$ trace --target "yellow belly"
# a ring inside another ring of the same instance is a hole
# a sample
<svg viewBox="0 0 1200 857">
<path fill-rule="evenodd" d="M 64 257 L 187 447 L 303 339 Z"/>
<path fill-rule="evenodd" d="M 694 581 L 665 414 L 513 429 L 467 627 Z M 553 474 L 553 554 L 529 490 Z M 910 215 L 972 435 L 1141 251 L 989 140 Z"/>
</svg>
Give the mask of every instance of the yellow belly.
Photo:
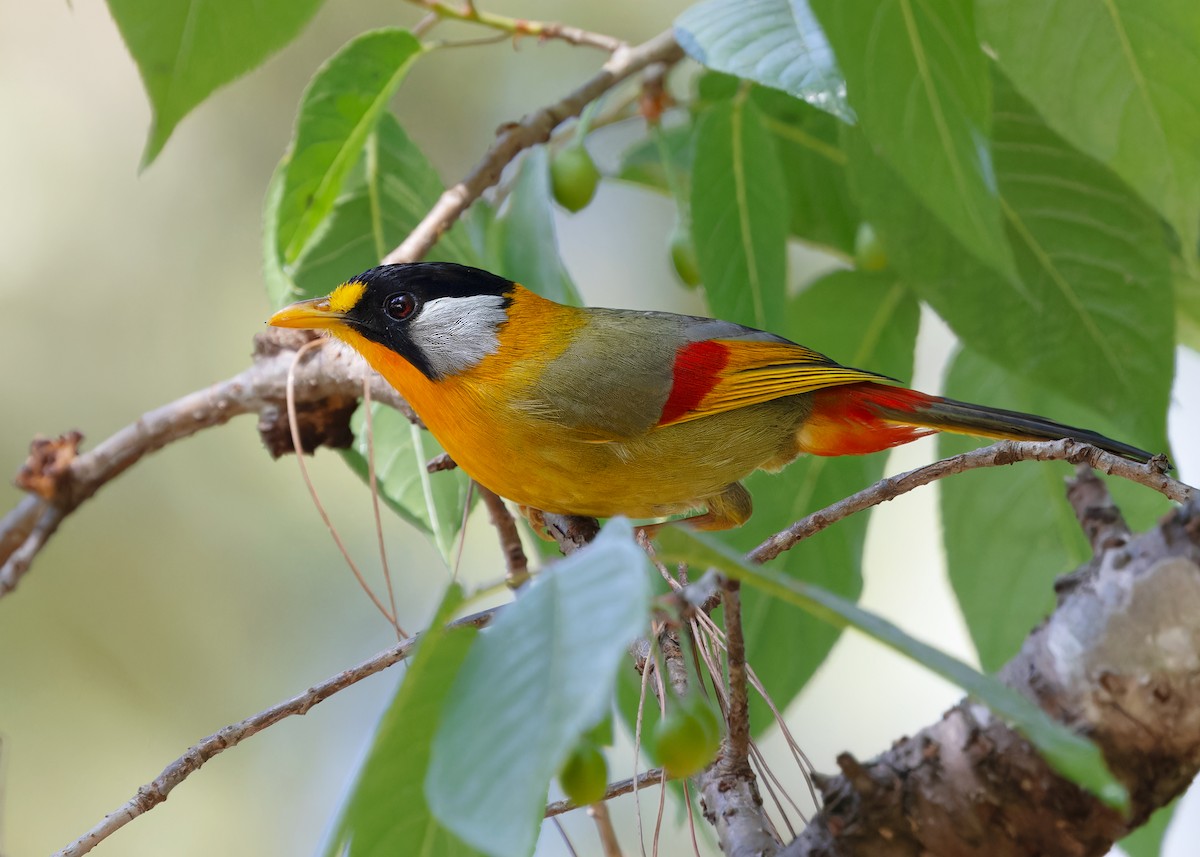
<svg viewBox="0 0 1200 857">
<path fill-rule="evenodd" d="M 640 519 L 692 511 L 759 467 L 776 469 L 795 457 L 794 428 L 800 417 L 799 404 L 787 399 L 652 430 L 640 437 L 623 441 L 591 442 L 547 424 L 532 423 L 527 416 L 485 408 L 458 409 L 458 423 L 442 423 L 442 409 L 429 426 L 456 462 L 477 481 L 511 501 L 550 512 L 608 517 L 619 514 Z"/>
</svg>

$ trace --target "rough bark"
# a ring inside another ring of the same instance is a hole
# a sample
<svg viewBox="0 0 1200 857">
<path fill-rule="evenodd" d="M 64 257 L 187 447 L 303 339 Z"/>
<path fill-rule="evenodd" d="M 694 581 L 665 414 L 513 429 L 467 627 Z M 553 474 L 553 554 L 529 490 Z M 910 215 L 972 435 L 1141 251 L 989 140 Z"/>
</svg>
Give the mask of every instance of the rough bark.
<svg viewBox="0 0 1200 857">
<path fill-rule="evenodd" d="M 1119 520 L 1103 513 L 1083 522 L 1094 542 L 1096 557 L 1065 580 L 1055 612 L 1028 637 L 1020 653 L 1000 672 L 1003 680 L 1099 744 L 1111 769 L 1130 791 L 1133 810 L 1127 819 L 1053 772 L 1030 745 L 980 705 L 965 699 L 939 721 L 864 764 L 845 754 L 838 759 L 842 774 L 822 781 L 825 808 L 782 853 L 788 857 L 849 854 L 858 857 L 1027 857 L 1031 855 L 1102 855 L 1118 839 L 1186 788 L 1200 768 L 1200 502 L 1193 500 L 1168 515 L 1154 530 L 1130 539 Z"/>
</svg>

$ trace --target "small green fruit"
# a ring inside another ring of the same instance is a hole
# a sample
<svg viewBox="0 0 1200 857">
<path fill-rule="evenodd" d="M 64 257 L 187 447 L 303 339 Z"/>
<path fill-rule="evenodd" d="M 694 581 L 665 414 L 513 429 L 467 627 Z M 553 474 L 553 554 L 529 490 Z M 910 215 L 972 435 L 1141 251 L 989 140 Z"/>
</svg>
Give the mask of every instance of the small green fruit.
<svg viewBox="0 0 1200 857">
<path fill-rule="evenodd" d="M 553 193 L 557 202 L 571 212 L 576 212 L 587 206 L 594 196 L 600 179 L 600 174 L 591 156 L 581 143 L 573 143 L 559 150 L 552 159 L 550 166 Z"/>
<path fill-rule="evenodd" d="M 688 231 L 682 225 L 677 223 L 670 238 L 670 256 L 675 272 L 684 285 L 691 288 L 697 287 L 701 281 L 695 246 Z"/>
<path fill-rule="evenodd" d="M 586 806 L 602 800 L 607 790 L 608 782 L 608 771 L 605 757 L 600 748 L 587 739 L 582 739 L 572 750 L 558 775 L 559 782 L 568 799 L 577 806 Z"/>
<path fill-rule="evenodd" d="M 720 728 L 715 714 L 709 706 L 701 700 L 693 702 L 682 702 L 657 723 L 654 730 L 654 743 L 657 759 L 668 775 L 673 778 L 683 778 L 692 776 L 702 770 L 712 761 L 720 747 Z"/>
<path fill-rule="evenodd" d="M 864 222 L 859 225 L 856 235 L 855 246 L 855 259 L 857 268 L 862 271 L 877 272 L 886 270 L 890 263 L 884 248 L 873 228 L 869 223 Z"/>
</svg>

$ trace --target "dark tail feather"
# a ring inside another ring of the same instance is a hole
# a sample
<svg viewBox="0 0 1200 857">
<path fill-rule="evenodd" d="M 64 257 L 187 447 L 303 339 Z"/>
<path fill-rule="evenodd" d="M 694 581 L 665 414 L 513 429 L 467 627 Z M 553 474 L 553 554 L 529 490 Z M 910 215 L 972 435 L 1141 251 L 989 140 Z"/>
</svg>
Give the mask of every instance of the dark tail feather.
<svg viewBox="0 0 1200 857">
<path fill-rule="evenodd" d="M 982 406 L 930 396 L 911 410 L 889 409 L 897 420 L 947 432 L 999 439 L 1022 440 L 1057 440 L 1065 438 L 1087 443 L 1124 458 L 1144 463 L 1155 457 L 1153 453 L 1115 440 L 1093 431 L 1063 424 L 1030 414 Z"/>
</svg>

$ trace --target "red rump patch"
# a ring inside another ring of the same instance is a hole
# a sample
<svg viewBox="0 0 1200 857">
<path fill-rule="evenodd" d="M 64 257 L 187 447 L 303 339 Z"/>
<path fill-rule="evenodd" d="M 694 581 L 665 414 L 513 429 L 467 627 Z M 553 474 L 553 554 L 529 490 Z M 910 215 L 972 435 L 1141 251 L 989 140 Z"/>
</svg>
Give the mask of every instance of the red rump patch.
<svg viewBox="0 0 1200 857">
<path fill-rule="evenodd" d="M 868 403 L 894 410 L 912 412 L 932 403 L 936 398 L 917 391 L 901 387 L 888 386 L 871 382 L 864 382 L 842 388 L 846 391 L 852 390 L 861 402 Z"/>
<path fill-rule="evenodd" d="M 891 387 L 869 382 L 818 390 L 813 396 L 813 412 L 797 435 L 800 449 L 811 454 L 829 456 L 876 452 L 909 442 L 932 432 L 933 428 L 898 423 L 881 413 L 880 409 L 902 413 L 914 413 L 936 399 L 923 393 L 899 387 Z"/>
<path fill-rule="evenodd" d="M 721 371 L 726 367 L 729 357 L 729 348 L 718 341 L 707 340 L 686 344 L 677 350 L 673 366 L 672 390 L 665 404 L 658 424 L 663 425 L 676 421 L 698 407 L 704 398 L 717 384 Z"/>
</svg>

